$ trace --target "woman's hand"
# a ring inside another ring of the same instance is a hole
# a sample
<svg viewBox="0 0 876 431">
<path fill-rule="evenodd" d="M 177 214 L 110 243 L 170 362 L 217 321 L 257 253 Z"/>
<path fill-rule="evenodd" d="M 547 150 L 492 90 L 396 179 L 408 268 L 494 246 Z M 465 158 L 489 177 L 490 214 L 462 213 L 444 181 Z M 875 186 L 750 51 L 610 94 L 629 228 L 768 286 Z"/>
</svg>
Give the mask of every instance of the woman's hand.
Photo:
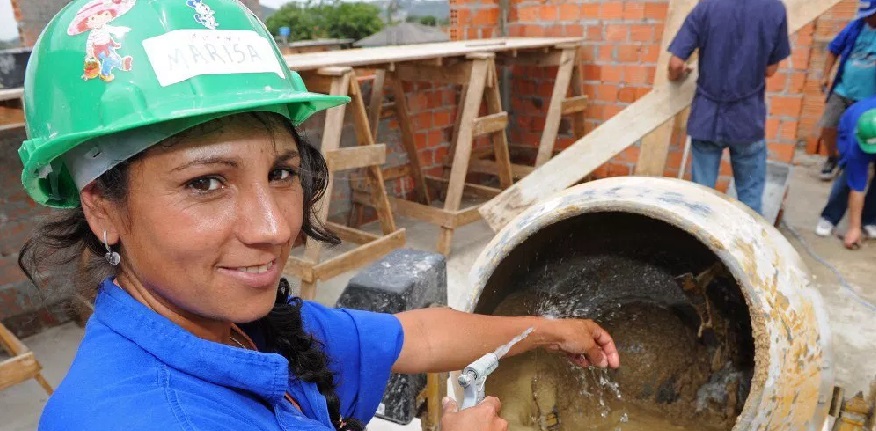
<svg viewBox="0 0 876 431">
<path fill-rule="evenodd" d="M 551 321 L 545 326 L 554 333 L 559 341 L 546 347 L 550 351 L 565 353 L 575 363 L 583 367 L 595 366 L 617 368 L 620 364 L 618 351 L 610 335 L 596 323 L 587 319 L 560 319 Z"/>
<path fill-rule="evenodd" d="M 475 406 L 460 412 L 455 401 L 449 398 L 443 399 L 443 412 L 441 420 L 441 430 L 446 431 L 504 431 L 508 430 L 508 422 L 498 416 L 501 410 L 501 402 L 496 397 L 486 397 L 482 402 Z"/>
</svg>

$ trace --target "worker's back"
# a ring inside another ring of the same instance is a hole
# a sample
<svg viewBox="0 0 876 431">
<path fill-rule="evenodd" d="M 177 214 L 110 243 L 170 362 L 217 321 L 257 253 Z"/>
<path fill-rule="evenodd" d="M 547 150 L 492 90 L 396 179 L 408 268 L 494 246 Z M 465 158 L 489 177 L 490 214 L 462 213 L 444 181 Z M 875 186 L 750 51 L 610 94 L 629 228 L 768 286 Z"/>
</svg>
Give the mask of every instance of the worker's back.
<svg viewBox="0 0 876 431">
<path fill-rule="evenodd" d="M 762 89 L 765 84 L 765 72 L 770 63 L 774 53 L 787 30 L 785 6 L 779 0 L 701 0 L 701 4 L 696 7 L 702 11 L 702 21 L 699 27 L 703 32 L 697 36 L 700 62 L 700 89 L 718 101 L 730 102 L 748 97 Z"/>
</svg>

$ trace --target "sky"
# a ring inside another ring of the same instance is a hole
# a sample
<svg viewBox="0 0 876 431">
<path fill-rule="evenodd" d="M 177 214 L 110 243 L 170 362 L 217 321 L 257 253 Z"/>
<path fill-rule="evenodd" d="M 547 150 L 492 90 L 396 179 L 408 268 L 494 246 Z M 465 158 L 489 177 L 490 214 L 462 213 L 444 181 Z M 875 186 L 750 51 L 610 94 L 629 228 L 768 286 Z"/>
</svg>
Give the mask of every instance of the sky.
<svg viewBox="0 0 876 431">
<path fill-rule="evenodd" d="M 10 0 L 0 0 L 0 40 L 6 40 L 16 38 L 18 37 L 17 26 L 13 13 Z"/>
</svg>

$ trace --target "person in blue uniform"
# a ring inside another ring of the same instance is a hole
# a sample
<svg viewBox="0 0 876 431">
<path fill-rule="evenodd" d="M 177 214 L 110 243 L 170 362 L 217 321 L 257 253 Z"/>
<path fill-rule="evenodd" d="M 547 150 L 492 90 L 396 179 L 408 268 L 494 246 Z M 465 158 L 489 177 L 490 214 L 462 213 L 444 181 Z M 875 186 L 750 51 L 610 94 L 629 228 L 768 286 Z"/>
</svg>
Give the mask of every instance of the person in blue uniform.
<svg viewBox="0 0 876 431">
<path fill-rule="evenodd" d="M 823 78 L 822 88 L 826 94 L 826 104 L 820 124 L 821 128 L 820 140 L 825 144 L 828 154 L 819 176 L 825 180 L 832 179 L 836 173 L 840 156 L 837 141 L 839 120 L 847 108 L 855 103 L 876 95 L 876 3 L 868 0 L 860 2 L 858 14 L 830 43 L 822 74 Z M 834 79 L 831 71 L 838 61 L 839 65 Z"/>
<path fill-rule="evenodd" d="M 829 236 L 848 210 L 849 214 L 848 229 L 843 237 L 846 248 L 857 249 L 865 236 L 871 238 L 876 236 L 876 179 L 870 180 L 870 166 L 876 162 L 876 95 L 851 105 L 840 119 L 838 131 L 838 148 L 840 156 L 839 165 L 842 169 L 841 173 L 834 181 L 830 195 L 816 227 L 816 233 L 821 236 Z"/>
<path fill-rule="evenodd" d="M 671 55 L 668 73 L 671 81 L 683 79 L 690 72 L 686 62 L 695 50 L 699 50 L 699 76 L 686 131 L 691 138 L 692 168 L 692 182 L 710 187 L 715 186 L 724 149 L 728 148 L 738 199 L 758 213 L 762 213 L 762 200 L 766 182 L 766 158 L 765 125 L 766 117 L 765 88 L 766 78 L 775 74 L 781 61 L 790 55 L 786 10 L 781 0 L 701 0 L 687 17 L 668 49 Z"/>
<path fill-rule="evenodd" d="M 591 320 L 485 316 L 444 309 L 415 310 L 392 315 L 324 307 L 295 297 L 280 274 L 299 235 L 331 244 L 340 240 L 315 218 L 329 175 L 324 157 L 295 128 L 312 114 L 347 102 L 350 98 L 309 93 L 298 75 L 287 68 L 267 29 L 237 0 L 209 0 L 215 29 L 194 18 L 185 2 L 130 1 L 130 12 L 116 17 L 113 25 L 126 28 L 125 47 L 134 67 L 110 81 L 80 79 L 83 38 L 64 31 L 82 10 L 102 5 L 106 0 L 75 0 L 51 21 L 35 47 L 26 73 L 25 92 L 28 138 L 20 148 L 23 187 L 36 203 L 56 208 L 22 248 L 18 262 L 34 283 L 41 286 L 60 263 L 82 262 L 72 284 L 85 285 L 97 279 L 94 312 L 67 376 L 47 402 L 38 429 L 46 431 L 123 430 L 137 431 L 202 430 L 360 430 L 373 418 L 391 372 L 411 374 L 457 370 L 530 328 L 535 330 L 509 353 L 513 355 L 540 347 L 566 355 L 580 366 L 619 367 L 618 351 L 609 334 Z M 473 408 L 459 411 L 452 400 L 446 403 L 440 427 L 446 431 L 495 431 L 507 429 L 498 399 L 489 398 Z M 240 53 L 234 63 L 208 53 Z"/>
</svg>

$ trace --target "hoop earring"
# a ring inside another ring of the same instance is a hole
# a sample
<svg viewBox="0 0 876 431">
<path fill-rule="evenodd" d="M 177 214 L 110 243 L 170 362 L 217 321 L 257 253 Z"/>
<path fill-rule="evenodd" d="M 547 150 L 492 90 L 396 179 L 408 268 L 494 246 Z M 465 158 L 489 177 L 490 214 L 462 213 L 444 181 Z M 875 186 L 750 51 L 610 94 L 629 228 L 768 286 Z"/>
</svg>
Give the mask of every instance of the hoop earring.
<svg viewBox="0 0 876 431">
<path fill-rule="evenodd" d="M 103 238 L 103 242 L 107 252 L 105 255 L 105 258 L 109 264 L 113 266 L 117 266 L 120 262 L 120 255 L 116 252 L 111 249 L 108 243 L 107 238 L 107 233 L 104 229 Z"/>
</svg>

